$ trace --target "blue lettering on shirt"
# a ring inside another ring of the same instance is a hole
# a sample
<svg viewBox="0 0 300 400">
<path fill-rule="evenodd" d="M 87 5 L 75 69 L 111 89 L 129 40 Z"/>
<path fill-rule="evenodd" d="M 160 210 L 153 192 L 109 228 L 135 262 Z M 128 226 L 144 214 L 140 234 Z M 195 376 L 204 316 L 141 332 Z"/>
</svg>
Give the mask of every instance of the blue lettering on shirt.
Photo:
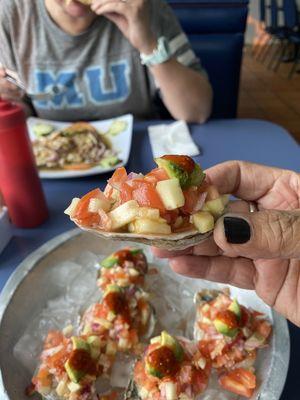
<svg viewBox="0 0 300 400">
<path fill-rule="evenodd" d="M 87 68 L 85 72 L 85 76 L 89 87 L 89 91 L 88 91 L 90 99 L 92 102 L 98 105 L 103 104 L 109 104 L 123 101 L 128 97 L 130 93 L 129 72 L 129 66 L 127 60 L 122 61 L 109 64 L 110 86 L 109 88 L 105 83 L 104 69 L 97 67 Z"/>
<path fill-rule="evenodd" d="M 105 69 L 99 66 L 87 68 L 83 73 L 84 81 L 82 82 L 86 87 L 87 96 L 92 103 L 97 105 L 106 104 L 110 104 L 124 101 L 130 95 L 130 79 L 129 81 L 130 68 L 126 59 L 118 62 L 110 63 L 108 67 L 109 77 L 105 76 Z M 79 108 L 85 105 L 85 94 L 79 90 L 79 79 L 76 71 L 62 71 L 55 74 L 53 71 L 41 70 L 35 70 L 36 90 L 37 93 L 45 93 L 55 86 L 61 89 L 61 93 L 54 96 L 48 100 L 42 101 L 34 101 L 34 105 L 38 108 L 50 109 Z M 108 86 L 107 81 L 110 82 Z"/>
<path fill-rule="evenodd" d="M 36 92 L 40 93 L 44 93 L 50 90 L 53 86 L 57 86 L 61 91 L 61 93 L 54 96 L 51 99 L 43 101 L 35 101 L 34 103 L 37 107 L 42 108 L 58 108 L 56 109 L 75 107 L 80 107 L 84 105 L 83 95 L 79 91 L 75 82 L 77 75 L 77 73 L 73 71 L 66 71 L 60 72 L 56 75 L 50 71 L 35 71 L 35 75 L 37 86 Z"/>
</svg>

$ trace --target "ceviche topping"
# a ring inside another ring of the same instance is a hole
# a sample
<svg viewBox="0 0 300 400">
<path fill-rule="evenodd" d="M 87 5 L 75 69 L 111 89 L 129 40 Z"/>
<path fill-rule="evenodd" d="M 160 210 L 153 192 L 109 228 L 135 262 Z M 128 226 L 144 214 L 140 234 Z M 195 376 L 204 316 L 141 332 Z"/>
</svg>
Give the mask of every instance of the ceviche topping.
<svg viewBox="0 0 300 400">
<path fill-rule="evenodd" d="M 200 166 L 187 156 L 173 155 L 166 155 L 155 160 L 158 166 L 146 175 L 134 173 L 127 174 L 125 168 L 118 168 L 108 182 L 104 192 L 99 189 L 95 189 L 81 198 L 75 198 L 65 212 L 75 222 L 81 227 L 97 229 L 106 232 L 125 232 L 134 234 L 147 235 L 151 234 L 161 236 L 184 232 L 205 233 L 211 231 L 214 227 L 215 220 L 223 214 L 228 201 L 228 196 L 220 195 L 216 187 L 208 184 L 205 180 L 205 175 Z"/>
</svg>

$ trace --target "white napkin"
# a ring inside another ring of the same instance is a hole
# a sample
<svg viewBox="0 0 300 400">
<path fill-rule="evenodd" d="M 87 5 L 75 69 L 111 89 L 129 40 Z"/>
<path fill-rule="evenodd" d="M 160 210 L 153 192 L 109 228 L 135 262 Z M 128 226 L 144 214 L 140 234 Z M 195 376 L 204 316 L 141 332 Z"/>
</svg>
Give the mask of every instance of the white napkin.
<svg viewBox="0 0 300 400">
<path fill-rule="evenodd" d="M 170 124 L 163 124 L 151 126 L 148 127 L 149 138 L 154 158 L 162 156 L 166 154 L 177 154 L 182 155 L 195 156 L 200 154 L 200 150 L 195 143 L 192 138 L 187 125 L 185 121 L 177 121 Z"/>
</svg>

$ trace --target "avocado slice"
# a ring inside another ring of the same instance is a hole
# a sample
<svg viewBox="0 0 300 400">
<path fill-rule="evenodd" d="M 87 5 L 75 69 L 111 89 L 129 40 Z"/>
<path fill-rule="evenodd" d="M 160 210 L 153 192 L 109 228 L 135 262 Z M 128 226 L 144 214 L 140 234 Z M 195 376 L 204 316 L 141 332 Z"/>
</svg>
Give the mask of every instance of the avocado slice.
<svg viewBox="0 0 300 400">
<path fill-rule="evenodd" d="M 204 180 L 206 176 L 206 174 L 204 173 L 199 165 L 195 163 L 195 166 L 193 171 L 190 175 L 189 186 L 200 186 Z"/>
<path fill-rule="evenodd" d="M 181 362 L 184 356 L 184 351 L 182 347 L 179 342 L 175 338 L 170 335 L 165 331 L 164 330 L 161 334 L 161 345 L 169 347 L 173 352 L 176 358 L 179 362 Z"/>
<path fill-rule="evenodd" d="M 146 372 L 150 375 L 160 379 L 163 378 L 163 374 L 158 370 L 156 369 L 147 362 L 146 361 L 145 367 L 146 365 Z"/>
<path fill-rule="evenodd" d="M 131 249 L 130 252 L 133 256 L 143 253 L 143 250 L 141 249 Z"/>
<path fill-rule="evenodd" d="M 180 165 L 173 161 L 169 160 L 165 158 L 156 158 L 155 161 L 158 166 L 166 171 L 170 178 L 178 178 L 179 182 L 182 189 L 186 189 L 192 186 L 200 186 L 205 178 L 205 174 L 201 168 L 198 164 L 194 163 L 192 159 L 191 160 L 194 164 L 194 170 L 190 173 L 184 170 Z"/>
<path fill-rule="evenodd" d="M 118 261 L 118 258 L 116 256 L 112 255 L 108 256 L 108 257 L 101 261 L 100 265 L 105 268 L 108 269 L 112 268 L 113 266 L 117 265 Z"/>
<path fill-rule="evenodd" d="M 70 360 L 67 360 L 64 366 L 70 380 L 75 383 L 79 383 L 81 379 L 85 376 L 85 372 L 83 371 L 77 370 L 71 366 L 73 365 L 70 364 Z"/>
<path fill-rule="evenodd" d="M 156 158 L 155 161 L 159 167 L 164 169 L 166 171 L 170 178 L 177 178 L 179 181 L 181 187 L 186 189 L 189 185 L 189 174 L 185 170 L 175 163 L 169 160 L 161 158 Z"/>
<path fill-rule="evenodd" d="M 241 317 L 241 309 L 239 304 L 236 299 L 234 299 L 228 309 L 234 313 L 237 317 L 239 320 Z"/>
<path fill-rule="evenodd" d="M 229 328 L 227 324 L 221 320 L 215 319 L 213 322 L 215 327 L 218 332 L 226 336 L 232 337 L 232 338 L 237 334 L 238 330 L 238 328 Z"/>
<path fill-rule="evenodd" d="M 118 286 L 113 284 L 109 285 L 108 285 L 103 296 L 103 298 L 110 293 L 122 293 L 122 289 Z"/>
<path fill-rule="evenodd" d="M 73 349 L 80 349 L 84 350 L 88 352 L 90 352 L 90 347 L 88 343 L 84 340 L 82 338 L 73 336 L 71 339 L 73 345 Z"/>
</svg>

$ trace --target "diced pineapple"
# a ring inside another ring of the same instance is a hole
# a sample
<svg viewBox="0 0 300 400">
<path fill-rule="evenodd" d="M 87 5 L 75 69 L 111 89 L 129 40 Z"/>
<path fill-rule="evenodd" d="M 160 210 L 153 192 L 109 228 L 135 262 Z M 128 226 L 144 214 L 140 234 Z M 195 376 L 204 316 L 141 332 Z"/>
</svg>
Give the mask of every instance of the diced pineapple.
<svg viewBox="0 0 300 400">
<path fill-rule="evenodd" d="M 92 347 L 96 347 L 100 348 L 101 346 L 101 340 L 99 336 L 94 335 L 87 337 L 87 343 Z"/>
<path fill-rule="evenodd" d="M 80 390 L 83 387 L 79 384 L 74 382 L 70 382 L 68 385 L 68 389 L 69 389 L 71 393 L 74 393 Z"/>
<path fill-rule="evenodd" d="M 222 197 L 219 197 L 219 198 L 212 200 L 206 201 L 205 205 L 208 211 L 213 215 L 215 219 L 219 218 L 224 212 L 225 207 L 223 201 Z"/>
<path fill-rule="evenodd" d="M 58 395 L 58 396 L 63 397 L 65 397 L 63 396 L 69 392 L 69 391 L 66 381 L 62 380 L 61 380 L 57 386 L 55 390 Z"/>
<path fill-rule="evenodd" d="M 209 212 L 205 211 L 199 211 L 191 216 L 191 222 L 193 223 L 200 233 L 205 233 L 211 231 L 214 227 L 214 218 Z"/>
<path fill-rule="evenodd" d="M 155 220 L 157 220 L 160 218 L 160 214 L 158 209 L 154 209 L 146 207 L 140 207 L 138 213 L 138 217 L 141 218 L 147 218 Z"/>
<path fill-rule="evenodd" d="M 80 198 L 73 198 L 70 205 L 69 206 L 64 212 L 65 214 L 70 216 L 71 218 L 75 215 L 75 211 L 78 204 L 80 200 Z"/>
<path fill-rule="evenodd" d="M 106 212 L 108 212 L 110 210 L 111 206 L 111 204 L 109 200 L 107 200 L 104 198 L 98 199 L 100 198 L 91 198 L 89 202 L 88 211 L 92 213 L 96 213 L 101 209 L 102 209 Z"/>
<path fill-rule="evenodd" d="M 171 232 L 171 228 L 168 224 L 164 222 L 160 222 L 144 218 L 140 218 L 142 219 L 137 219 L 133 222 L 130 223 L 128 227 L 129 232 L 133 233 L 142 234 L 170 234 Z"/>
<path fill-rule="evenodd" d="M 165 382 L 164 385 L 165 390 L 166 400 L 176 400 L 178 399 L 177 392 L 176 384 L 175 383 L 170 381 L 171 382 Z"/>
<path fill-rule="evenodd" d="M 112 323 L 108 321 L 103 318 L 94 318 L 94 322 L 102 326 L 106 329 L 110 329 L 112 327 Z"/>
<path fill-rule="evenodd" d="M 161 339 L 161 336 L 157 336 L 153 338 L 150 340 L 150 342 L 151 344 L 160 343 Z"/>
<path fill-rule="evenodd" d="M 120 228 L 126 225 L 135 220 L 138 216 L 139 208 L 138 204 L 135 200 L 131 200 L 119 206 L 110 212 L 108 215 L 112 222 L 112 230 L 115 230 Z"/>
<path fill-rule="evenodd" d="M 183 206 L 185 203 L 185 199 L 178 179 L 176 178 L 160 181 L 156 184 L 156 189 L 164 205 L 167 210 L 173 210 Z"/>
<path fill-rule="evenodd" d="M 91 356 L 93 359 L 97 359 L 100 356 L 101 352 L 100 348 L 94 347 L 92 347 L 90 351 Z"/>
<path fill-rule="evenodd" d="M 74 327 L 72 327 L 74 326 L 70 324 L 66 326 L 63 330 L 63 332 L 62 330 L 64 336 L 68 337 L 72 335 Z"/>
</svg>

